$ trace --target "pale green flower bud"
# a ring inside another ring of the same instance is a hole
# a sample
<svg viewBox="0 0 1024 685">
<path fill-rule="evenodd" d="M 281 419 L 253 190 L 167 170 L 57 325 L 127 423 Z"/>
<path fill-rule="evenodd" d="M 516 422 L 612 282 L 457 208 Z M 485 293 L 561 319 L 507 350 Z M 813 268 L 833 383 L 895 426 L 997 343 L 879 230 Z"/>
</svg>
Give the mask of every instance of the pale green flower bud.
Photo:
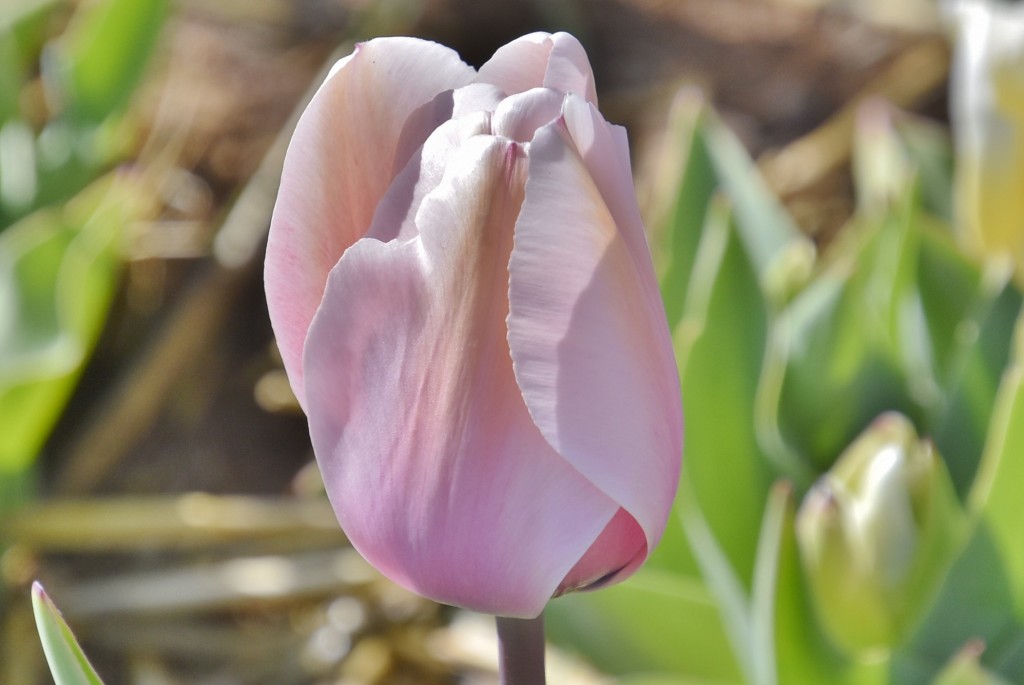
<svg viewBox="0 0 1024 685">
<path fill-rule="evenodd" d="M 833 466 L 807 494 L 797 518 L 796 529 L 804 566 L 821 624 L 837 646 L 854 655 L 867 656 L 872 650 L 887 649 L 899 644 L 913 626 L 945 573 L 950 551 L 959 536 L 960 512 L 949 475 L 929 440 L 920 440 L 910 422 L 902 414 L 890 413 L 880 417 L 850 445 Z"/>
</svg>

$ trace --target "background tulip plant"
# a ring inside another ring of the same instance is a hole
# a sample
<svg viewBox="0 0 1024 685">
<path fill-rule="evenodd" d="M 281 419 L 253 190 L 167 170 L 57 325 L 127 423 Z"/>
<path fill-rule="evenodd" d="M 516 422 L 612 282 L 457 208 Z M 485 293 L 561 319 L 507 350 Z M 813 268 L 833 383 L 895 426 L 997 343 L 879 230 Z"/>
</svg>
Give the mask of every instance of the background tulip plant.
<svg viewBox="0 0 1024 685">
<path fill-rule="evenodd" d="M 963 0 L 943 5 L 954 47 L 950 108 L 955 133 L 877 99 L 857 103 L 850 128 L 856 208 L 834 240 L 805 235 L 730 128 L 695 90 L 685 87 L 673 101 L 644 229 L 633 186 L 626 135 L 598 110 L 598 88 L 582 45 L 568 33 L 532 33 L 503 46 L 476 71 L 446 46 L 414 38 L 378 38 L 361 43 L 333 66 L 299 119 L 288 148 L 270 229 L 264 273 L 269 312 L 290 386 L 304 411 L 326 494 L 347 539 L 376 569 L 402 587 L 444 604 L 497 616 L 504 682 L 537 683 L 544 679 L 542 611 L 550 641 L 627 685 L 998 684 L 1024 681 L 1024 203 L 1024 4 Z M 49 595 L 37 584 L 31 592 L 36 623 L 57 685 L 101 682 Z"/>
</svg>

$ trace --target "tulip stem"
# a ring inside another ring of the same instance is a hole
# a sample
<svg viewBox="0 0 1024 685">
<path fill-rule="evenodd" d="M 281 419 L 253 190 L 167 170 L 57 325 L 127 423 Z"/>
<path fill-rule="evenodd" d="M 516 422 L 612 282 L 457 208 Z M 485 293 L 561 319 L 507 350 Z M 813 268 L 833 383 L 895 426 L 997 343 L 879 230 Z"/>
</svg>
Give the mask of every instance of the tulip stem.
<svg viewBox="0 0 1024 685">
<path fill-rule="evenodd" d="M 545 675 L 544 652 L 545 648 L 543 614 L 533 619 L 521 619 L 496 616 L 499 645 L 499 668 L 501 685 L 545 685 Z"/>
</svg>

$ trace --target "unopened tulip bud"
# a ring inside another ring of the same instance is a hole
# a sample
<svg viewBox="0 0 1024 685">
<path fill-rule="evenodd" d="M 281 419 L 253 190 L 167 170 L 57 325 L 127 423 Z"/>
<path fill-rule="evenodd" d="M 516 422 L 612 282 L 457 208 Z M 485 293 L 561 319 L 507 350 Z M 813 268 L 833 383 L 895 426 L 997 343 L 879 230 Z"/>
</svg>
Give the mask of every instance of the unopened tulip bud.
<svg viewBox="0 0 1024 685">
<path fill-rule="evenodd" d="M 502 616 L 535 618 L 552 596 L 623 581 L 645 561 L 665 530 L 677 486 L 682 453 L 682 407 L 672 343 L 633 188 L 625 130 L 607 122 L 597 108 L 593 74 L 581 43 L 566 33 L 534 33 L 503 46 L 478 72 L 444 46 L 411 38 L 382 38 L 363 43 L 335 66 L 299 121 L 287 153 L 268 239 L 265 273 L 269 312 L 292 388 L 309 421 L 312 442 L 328 496 L 350 541 L 377 569 L 400 584 L 432 599 Z"/>
<path fill-rule="evenodd" d="M 951 3 L 957 36 L 951 83 L 951 109 L 957 142 L 957 197 L 961 224 L 970 243 L 989 254 L 1006 253 L 1024 265 L 1024 5 L 986 0 L 960 0 Z"/>
<path fill-rule="evenodd" d="M 807 494 L 796 522 L 801 554 L 821 623 L 834 642 L 849 653 L 859 655 L 897 645 L 920 616 L 944 570 L 949 550 L 957 537 L 957 502 L 948 474 L 930 442 L 918 438 L 910 421 L 901 415 L 892 413 L 881 416 L 842 454 L 834 466 Z"/>
</svg>

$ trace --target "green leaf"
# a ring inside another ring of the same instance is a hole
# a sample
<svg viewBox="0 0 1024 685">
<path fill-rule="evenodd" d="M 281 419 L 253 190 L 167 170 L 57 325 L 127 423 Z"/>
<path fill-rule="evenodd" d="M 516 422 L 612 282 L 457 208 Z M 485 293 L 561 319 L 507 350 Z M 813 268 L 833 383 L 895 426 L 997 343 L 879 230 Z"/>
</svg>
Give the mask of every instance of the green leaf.
<svg viewBox="0 0 1024 685">
<path fill-rule="evenodd" d="M 0 33 L 9 32 L 16 45 L 18 62 L 22 68 L 35 61 L 43 41 L 48 23 L 53 11 L 63 4 L 66 0 L 5 0 L 0 6 Z"/>
<path fill-rule="evenodd" d="M 53 603 L 46 594 L 39 582 L 33 584 L 32 591 L 33 606 L 37 628 L 50 670 L 57 685 L 104 685 L 82 651 L 70 629 Z"/>
<path fill-rule="evenodd" d="M 917 210 L 911 193 L 882 217 L 860 221 L 847 227 L 845 236 L 829 253 L 827 266 L 775 321 L 758 405 L 757 424 L 764 446 L 775 460 L 784 464 L 800 463 L 817 470 L 826 470 L 843 449 L 879 414 L 894 409 L 920 422 L 934 385 L 930 380 L 924 325 L 920 320 L 915 280 L 918 235 L 913 227 Z M 806 475 L 794 470 L 790 476 L 800 488 L 807 486 Z"/>
<path fill-rule="evenodd" d="M 126 225 L 144 215 L 144 194 L 138 185 L 110 177 L 95 184 L 59 212 L 55 210 L 37 212 L 0 235 L 0 471 L 14 473 L 30 465 L 60 413 L 99 334 L 114 291 L 120 263 L 119 246 Z"/>
<path fill-rule="evenodd" d="M 49 90 L 57 94 L 68 115 L 79 125 L 88 127 L 98 124 L 111 114 L 126 105 L 141 77 L 157 42 L 168 10 L 168 0 L 94 0 L 80 5 L 64 35 L 45 52 L 43 63 L 43 75 Z"/>
<path fill-rule="evenodd" d="M 1013 616 L 1014 599 L 1012 585 L 1003 566 L 997 543 L 985 522 L 981 520 L 972 533 L 968 542 L 949 572 L 935 602 L 920 624 L 917 633 L 908 644 L 897 653 L 893 671 L 902 675 L 898 682 L 915 685 L 931 682 L 952 654 L 958 651 L 970 640 L 982 639 L 989 647 L 983 657 L 986 662 L 1012 657 L 1024 636 L 1024 627 Z M 1012 670 L 1005 675 L 1014 675 Z"/>
<path fill-rule="evenodd" d="M 662 251 L 669 261 L 662 275 L 662 291 L 670 326 L 674 328 L 682 316 L 706 216 L 715 190 L 726 196 L 734 210 L 739 234 L 767 299 L 774 306 L 786 300 L 809 278 L 814 263 L 815 251 L 812 242 L 800 232 L 781 204 L 770 192 L 741 143 L 695 95 L 684 89 L 678 97 L 670 115 L 667 146 L 682 168 L 662 173 L 674 185 L 667 218 L 659 223 L 659 231 L 664 234 Z"/>
<path fill-rule="evenodd" d="M 547 630 L 553 640 L 571 645 L 602 671 L 615 674 L 667 673 L 684 675 L 688 678 L 717 683 L 738 685 L 741 679 L 724 633 L 715 603 L 699 580 L 660 570 L 646 567 L 624 583 L 592 593 L 574 593 L 551 601 L 545 612 Z"/>
<path fill-rule="evenodd" d="M 981 466 L 969 500 L 970 507 L 980 515 L 999 550 L 1004 570 L 1013 590 L 1017 617 L 1024 622 L 1024 537 L 1021 530 L 1021 523 L 1024 519 L 1024 499 L 1021 495 L 1021 486 L 1024 482 L 1024 359 L 1020 359 L 1005 375 L 996 401 Z M 1024 331 L 1024 317 L 1021 317 L 1020 331 Z"/>
<path fill-rule="evenodd" d="M 702 678 L 696 678 L 670 674 L 648 673 L 649 674 L 631 675 L 620 678 L 617 681 L 618 685 L 727 685 L 727 683 L 719 680 L 710 680 Z"/>
<path fill-rule="evenodd" d="M 1014 324 L 1022 307 L 1022 299 L 1005 264 L 989 262 L 980 269 L 972 266 L 977 277 L 968 305 L 956 311 L 957 297 L 949 291 L 955 286 L 969 287 L 949 260 L 942 266 L 936 258 L 932 264 L 931 281 L 921 289 L 935 346 L 946 335 L 951 342 L 946 347 L 946 368 L 938 369 L 944 392 L 944 401 L 936 407 L 929 420 L 929 430 L 946 459 L 960 497 L 964 497 L 974 477 L 983 452 L 1001 378 L 1009 358 Z M 951 309 L 955 322 L 938 323 L 943 316 L 948 317 Z M 922 272 L 927 267 L 922 253 Z"/>
<path fill-rule="evenodd" d="M 709 113 L 701 129 L 704 136 L 709 154 L 720 181 L 723 192 L 730 200 L 735 214 L 738 231 L 765 297 L 773 307 L 783 304 L 806 283 L 812 272 L 816 252 L 813 244 L 798 228 L 779 201 L 768 188 L 741 143 L 727 127 Z"/>
<path fill-rule="evenodd" d="M 20 111 L 19 100 L 25 75 L 24 67 L 21 62 L 14 37 L 12 31 L 0 22 L 0 128 L 4 125 L 7 121 L 18 116 Z"/>
<path fill-rule="evenodd" d="M 1024 371 L 1018 362 L 1005 373 L 997 398 L 981 465 L 967 504 L 977 520 L 967 542 L 950 571 L 936 601 L 911 642 L 898 656 L 905 673 L 915 674 L 902 679 L 909 684 L 929 682 L 941 669 L 948 658 L 971 640 L 981 639 L 987 647 L 980 661 L 993 671 L 1008 677 L 1019 675 L 1022 664 L 1021 646 L 1024 642 L 1024 543 L 1020 532 L 1020 522 L 1024 513 L 1019 485 L 1024 480 Z"/>
<path fill-rule="evenodd" d="M 720 198 L 710 208 L 691 281 L 683 320 L 673 333 L 687 417 L 687 430 L 684 466 L 697 503 L 715 539 L 744 587 L 749 589 L 752 578 L 758 527 L 767 493 L 775 474 L 759 448 L 751 420 L 757 383 L 763 359 L 768 318 L 767 307 L 750 260 L 734 226 L 728 206 Z"/>
<path fill-rule="evenodd" d="M 681 160 L 682 168 L 675 173 L 665 172 L 673 185 L 671 206 L 662 231 L 664 235 L 662 254 L 668 261 L 661 280 L 661 290 L 670 329 L 674 329 L 681 319 L 711 198 L 720 183 L 709 156 L 702 123 L 705 118 L 703 101 L 684 90 L 673 105 L 667 130 L 667 147 L 671 152 L 670 161 Z"/>
</svg>

